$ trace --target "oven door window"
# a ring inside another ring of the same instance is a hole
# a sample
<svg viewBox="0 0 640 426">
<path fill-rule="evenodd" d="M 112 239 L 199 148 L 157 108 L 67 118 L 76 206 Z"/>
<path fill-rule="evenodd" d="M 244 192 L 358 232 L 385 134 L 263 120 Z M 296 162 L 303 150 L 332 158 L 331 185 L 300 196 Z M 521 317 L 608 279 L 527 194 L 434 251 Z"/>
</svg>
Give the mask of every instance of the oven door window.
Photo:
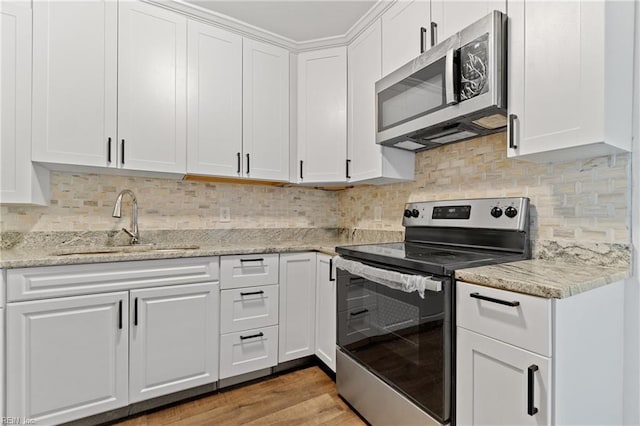
<svg viewBox="0 0 640 426">
<path fill-rule="evenodd" d="M 353 358 L 390 385 L 404 394 L 428 412 L 443 421 L 448 420 L 451 370 L 451 342 L 450 303 L 446 303 L 450 286 L 445 286 L 446 290 L 435 292 L 426 291 L 424 299 L 416 292 L 408 293 L 390 288 L 340 270 L 338 276 L 338 345 Z"/>
<path fill-rule="evenodd" d="M 377 99 L 378 105 L 378 131 L 383 131 L 395 126 L 440 109 L 446 107 L 445 78 L 445 57 L 421 69 L 410 76 L 378 93 Z"/>
</svg>

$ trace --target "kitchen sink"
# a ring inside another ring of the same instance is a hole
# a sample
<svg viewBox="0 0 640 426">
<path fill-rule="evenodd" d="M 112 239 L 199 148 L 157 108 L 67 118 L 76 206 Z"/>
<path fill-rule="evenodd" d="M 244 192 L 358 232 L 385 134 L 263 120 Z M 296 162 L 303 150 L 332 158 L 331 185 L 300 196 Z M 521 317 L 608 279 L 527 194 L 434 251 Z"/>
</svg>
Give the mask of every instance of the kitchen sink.
<svg viewBox="0 0 640 426">
<path fill-rule="evenodd" d="M 186 250 L 193 250 L 201 248 L 196 245 L 179 245 L 157 244 L 135 244 L 137 245 L 114 246 L 87 246 L 73 247 L 56 250 L 51 254 L 57 256 L 80 255 L 90 255 L 116 253 L 161 252 L 178 252 Z"/>
</svg>

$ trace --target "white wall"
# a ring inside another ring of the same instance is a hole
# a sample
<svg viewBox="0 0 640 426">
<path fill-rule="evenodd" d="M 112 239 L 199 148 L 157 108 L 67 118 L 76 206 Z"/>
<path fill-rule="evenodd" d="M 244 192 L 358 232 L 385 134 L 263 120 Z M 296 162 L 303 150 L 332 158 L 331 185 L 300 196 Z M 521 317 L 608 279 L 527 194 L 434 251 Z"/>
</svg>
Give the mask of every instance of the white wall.
<svg viewBox="0 0 640 426">
<path fill-rule="evenodd" d="M 633 266 L 633 277 L 626 282 L 625 297 L 625 356 L 624 369 L 625 373 L 624 392 L 624 423 L 630 425 L 640 425 L 640 302 L 640 0 L 636 0 L 635 60 L 634 103 L 634 133 L 632 160 L 632 183 L 631 187 L 632 209 L 632 242 L 634 251 L 632 256 Z"/>
</svg>

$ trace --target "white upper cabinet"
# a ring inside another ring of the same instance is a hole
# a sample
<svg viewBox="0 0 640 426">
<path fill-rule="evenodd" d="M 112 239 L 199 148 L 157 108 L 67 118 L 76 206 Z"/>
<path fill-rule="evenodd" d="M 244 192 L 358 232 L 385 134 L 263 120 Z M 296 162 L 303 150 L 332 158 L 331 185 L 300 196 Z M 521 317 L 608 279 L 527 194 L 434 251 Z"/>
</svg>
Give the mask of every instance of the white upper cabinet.
<svg viewBox="0 0 640 426">
<path fill-rule="evenodd" d="M 289 52 L 285 49 L 253 40 L 244 38 L 243 43 L 243 160 L 243 174 L 249 178 L 287 181 L 289 177 Z"/>
<path fill-rule="evenodd" d="M 181 15 L 143 2 L 119 2 L 119 20 L 118 131 L 119 167 L 128 169 L 186 173 L 186 83 L 187 19 Z"/>
<path fill-rule="evenodd" d="M 347 120 L 347 54 L 346 47 L 333 48 L 302 53 L 298 55 L 298 125 L 297 129 L 298 159 L 298 183 L 346 182 Z"/>
<path fill-rule="evenodd" d="M 116 150 L 117 52 L 117 17 L 118 4 L 113 1 L 95 1 L 75 2 L 33 1 L 33 119 L 32 160 L 43 162 L 95 166 L 114 166 Z"/>
<path fill-rule="evenodd" d="M 545 161 L 562 161 L 631 150 L 632 114 L 633 46 L 633 2 L 612 2 L 572 1 L 542 2 L 514 0 L 509 2 L 509 77 L 508 90 L 510 122 L 508 156 L 522 156 L 526 159 Z"/>
<path fill-rule="evenodd" d="M 27 2 L 4 2 L 0 3 L 1 32 L 0 69 L 1 130 L 0 143 L 0 203 L 39 204 L 47 204 L 49 200 L 49 172 L 31 163 L 31 110 L 32 42 L 32 17 L 31 4 Z"/>
<path fill-rule="evenodd" d="M 381 78 L 382 71 L 381 52 L 382 35 L 381 20 L 377 21 L 356 38 L 348 47 L 348 135 L 347 178 L 349 182 L 384 183 L 401 180 L 410 180 L 414 179 L 415 153 L 393 148 L 383 148 L 375 142 L 376 111 L 375 104 L 375 82 Z"/>
<path fill-rule="evenodd" d="M 205 24 L 190 20 L 188 24 L 188 110 L 187 147 L 187 173 L 236 177 L 241 175 L 242 137 L 242 36 Z"/>
<path fill-rule="evenodd" d="M 476 0 L 470 1 L 432 0 L 431 4 L 432 20 L 436 26 L 435 30 L 436 36 L 436 43 L 442 41 L 461 30 L 495 10 L 506 13 L 506 0 Z"/>
<path fill-rule="evenodd" d="M 430 29 L 431 13 L 429 0 L 412 0 L 408 1 L 399 1 L 386 11 L 382 17 L 382 75 L 385 76 L 415 58 L 431 46 L 431 33 Z"/>
</svg>

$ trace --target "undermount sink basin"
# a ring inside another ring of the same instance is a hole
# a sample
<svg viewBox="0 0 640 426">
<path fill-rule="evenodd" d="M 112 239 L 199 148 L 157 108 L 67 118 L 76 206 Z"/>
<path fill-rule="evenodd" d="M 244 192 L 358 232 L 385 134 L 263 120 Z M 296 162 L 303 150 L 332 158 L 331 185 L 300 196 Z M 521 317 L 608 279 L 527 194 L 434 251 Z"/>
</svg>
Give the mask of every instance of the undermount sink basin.
<svg viewBox="0 0 640 426">
<path fill-rule="evenodd" d="M 115 246 L 96 247 L 92 246 L 78 247 L 73 247 L 57 250 L 51 254 L 57 256 L 80 255 L 110 254 L 108 253 L 126 253 L 149 252 L 169 252 L 200 249 L 200 247 L 196 245 L 177 245 L 155 244 L 137 244 L 139 245 Z"/>
</svg>

